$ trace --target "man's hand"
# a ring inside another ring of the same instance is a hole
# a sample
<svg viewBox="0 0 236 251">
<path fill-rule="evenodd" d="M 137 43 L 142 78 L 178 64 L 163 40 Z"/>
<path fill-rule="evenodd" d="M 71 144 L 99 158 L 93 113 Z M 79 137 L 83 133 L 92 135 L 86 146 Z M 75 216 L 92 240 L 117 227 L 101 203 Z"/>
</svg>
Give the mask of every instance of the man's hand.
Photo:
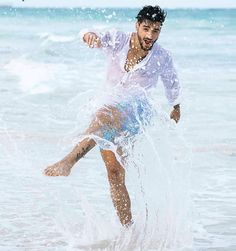
<svg viewBox="0 0 236 251">
<path fill-rule="evenodd" d="M 178 104 L 179 105 L 175 105 L 173 110 L 172 111 L 170 115 L 170 118 L 175 120 L 175 121 L 177 124 L 180 118 L 181 113 L 180 112 L 180 105 Z"/>
<path fill-rule="evenodd" d="M 101 46 L 101 41 L 99 37 L 93 32 L 89 32 L 85 34 L 83 38 L 83 41 L 91 48 L 95 48 L 93 47 L 100 48 Z"/>
</svg>

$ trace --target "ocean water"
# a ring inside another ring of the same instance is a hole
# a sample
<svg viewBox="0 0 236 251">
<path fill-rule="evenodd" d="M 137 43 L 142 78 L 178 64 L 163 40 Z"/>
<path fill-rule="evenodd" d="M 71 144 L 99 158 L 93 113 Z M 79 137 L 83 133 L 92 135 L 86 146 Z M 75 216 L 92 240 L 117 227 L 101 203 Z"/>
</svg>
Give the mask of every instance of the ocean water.
<svg viewBox="0 0 236 251">
<path fill-rule="evenodd" d="M 171 108 L 167 105 L 161 81 L 153 93 L 158 109 L 158 115 L 154 118 L 153 125 L 147 128 L 143 134 L 137 136 L 136 144 L 126 170 L 127 178 L 127 186 L 131 196 L 134 224 L 130 229 L 124 229 L 120 226 L 111 202 L 105 168 L 97 148 L 93 150 L 75 166 L 70 177 L 44 177 L 41 172 L 48 165 L 58 160 L 70 151 L 89 122 L 92 114 L 97 108 L 96 97 L 103 88 L 106 72 L 106 59 L 101 51 L 88 49 L 81 41 L 79 31 L 84 28 L 95 30 L 119 29 L 125 31 L 133 31 L 137 9 L 15 9 L 1 7 L 0 12 L 0 189 L 0 250 L 111 250 L 144 251 L 163 250 L 232 251 L 236 250 L 236 173 L 236 112 L 236 87 L 236 10 L 231 9 L 205 10 L 185 9 L 169 10 L 166 22 L 163 27 L 159 43 L 172 53 L 183 89 L 182 118 L 177 126 L 167 118 Z"/>
</svg>

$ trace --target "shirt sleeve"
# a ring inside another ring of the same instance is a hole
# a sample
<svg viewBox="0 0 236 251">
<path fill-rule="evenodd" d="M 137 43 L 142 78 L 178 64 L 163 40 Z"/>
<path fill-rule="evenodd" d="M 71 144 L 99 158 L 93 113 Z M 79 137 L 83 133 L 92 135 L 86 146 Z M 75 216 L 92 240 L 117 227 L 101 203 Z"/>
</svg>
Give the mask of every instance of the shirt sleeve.
<svg viewBox="0 0 236 251">
<path fill-rule="evenodd" d="M 164 66 L 164 68 L 161 74 L 161 79 L 163 83 L 165 90 L 165 94 L 167 98 L 170 105 L 173 106 L 177 104 L 180 104 L 181 98 L 180 92 L 181 90 L 179 80 L 177 74 L 175 67 L 174 69 L 173 61 L 170 55 L 168 55 L 167 59 L 166 57 L 166 62 Z"/>
<path fill-rule="evenodd" d="M 101 41 L 101 45 L 102 49 L 109 53 L 110 52 L 117 52 L 122 48 L 127 37 L 127 34 L 116 30 L 111 30 L 104 33 L 98 33 L 99 38 L 100 36 Z"/>
<path fill-rule="evenodd" d="M 81 39 L 82 40 L 84 36 L 87 32 L 93 32 L 97 34 L 101 41 L 101 49 L 108 53 L 113 51 L 116 52 L 122 47 L 127 37 L 127 34 L 116 30 L 112 30 L 104 32 L 99 32 L 92 30 L 84 29 L 79 32 L 79 35 Z"/>
</svg>

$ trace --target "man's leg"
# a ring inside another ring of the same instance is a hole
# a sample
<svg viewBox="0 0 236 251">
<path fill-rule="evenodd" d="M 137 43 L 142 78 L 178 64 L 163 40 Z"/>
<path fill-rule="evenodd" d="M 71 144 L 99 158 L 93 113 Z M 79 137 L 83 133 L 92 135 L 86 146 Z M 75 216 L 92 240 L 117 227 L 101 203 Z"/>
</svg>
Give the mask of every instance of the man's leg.
<svg viewBox="0 0 236 251">
<path fill-rule="evenodd" d="M 132 221 L 131 208 L 131 204 L 128 192 L 125 185 L 125 171 L 122 165 L 120 164 L 115 155 L 112 151 L 108 150 L 101 150 L 101 154 L 106 166 L 108 174 L 108 179 L 110 184 L 110 188 L 112 200 L 115 208 L 117 212 L 119 218 L 122 225 L 124 225 L 128 226 Z"/>
<path fill-rule="evenodd" d="M 70 173 L 71 169 L 80 158 L 81 158 L 96 145 L 96 143 L 93 139 L 87 138 L 83 139 L 78 145 L 75 146 L 73 150 L 60 161 L 52 165 L 47 167 L 44 171 L 44 174 L 48 176 L 68 176 Z"/>
<path fill-rule="evenodd" d="M 54 164 L 49 166 L 44 170 L 44 174 L 48 176 L 68 176 L 70 173 L 71 169 L 75 164 L 75 163 L 89 152 L 96 144 L 96 143 L 93 139 L 89 138 L 85 138 L 85 139 L 75 146 L 71 153 L 70 153 L 64 157 L 61 161 L 57 162 Z M 106 107 L 101 109 L 97 112 L 95 117 L 88 128 L 85 133 L 85 135 L 89 135 L 96 134 L 100 137 L 99 133 L 100 129 L 105 126 L 109 126 L 115 128 L 119 128 L 120 126 L 120 113 L 113 107 Z"/>
<path fill-rule="evenodd" d="M 52 165 L 47 167 L 44 171 L 44 174 L 48 176 L 68 176 L 70 173 L 72 168 L 75 164 L 75 163 L 89 152 L 96 144 L 95 140 L 88 138 L 83 139 L 78 145 L 75 146 L 73 150 L 60 161 Z M 94 133 L 98 131 L 103 125 L 102 121 L 103 123 L 105 120 L 105 112 L 104 115 L 101 111 L 96 114 L 96 116 L 94 120 L 93 119 L 88 129 L 86 130 L 85 135 L 93 134 Z"/>
</svg>

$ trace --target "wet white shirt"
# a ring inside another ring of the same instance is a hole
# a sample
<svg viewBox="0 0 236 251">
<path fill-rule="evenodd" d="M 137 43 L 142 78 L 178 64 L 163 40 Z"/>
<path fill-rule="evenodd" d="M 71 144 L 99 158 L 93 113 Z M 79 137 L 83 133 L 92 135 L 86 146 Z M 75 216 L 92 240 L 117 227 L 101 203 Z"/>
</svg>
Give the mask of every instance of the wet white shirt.
<svg viewBox="0 0 236 251">
<path fill-rule="evenodd" d="M 165 93 L 170 105 L 173 106 L 180 103 L 179 97 L 180 91 L 180 86 L 176 71 L 173 65 L 173 62 L 169 52 L 164 49 L 156 42 L 143 60 L 137 64 L 128 72 L 125 69 L 125 64 L 130 46 L 130 41 L 132 33 L 126 33 L 113 30 L 115 31 L 109 31 L 105 33 L 95 33 L 101 38 L 101 47 L 107 54 L 108 58 L 107 85 L 114 93 L 114 90 L 125 98 L 125 96 L 138 94 L 140 90 L 147 92 L 156 86 L 156 85 L 160 76 L 165 88 Z"/>
</svg>

